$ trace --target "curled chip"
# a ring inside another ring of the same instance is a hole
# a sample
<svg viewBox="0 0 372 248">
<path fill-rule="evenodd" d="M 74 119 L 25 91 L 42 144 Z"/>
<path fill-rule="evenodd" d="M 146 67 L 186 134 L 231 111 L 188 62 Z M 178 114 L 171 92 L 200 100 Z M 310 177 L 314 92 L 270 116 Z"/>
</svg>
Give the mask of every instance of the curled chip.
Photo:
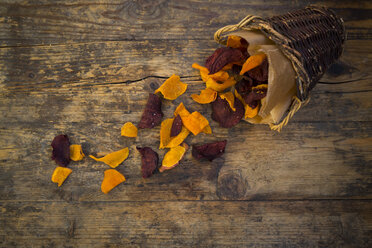
<svg viewBox="0 0 372 248">
<path fill-rule="evenodd" d="M 252 70 L 253 68 L 257 67 L 266 59 L 266 55 L 263 53 L 260 53 L 253 55 L 248 58 L 243 65 L 241 70 L 240 75 L 242 75 L 248 71 Z"/>
<path fill-rule="evenodd" d="M 267 82 L 268 80 L 268 60 L 266 59 L 264 59 L 262 63 L 258 66 L 250 70 L 243 75 L 247 75 L 254 80 L 258 82 Z"/>
<path fill-rule="evenodd" d="M 190 115 L 190 113 L 185 107 L 183 103 L 181 102 L 174 112 L 174 116 L 177 117 L 175 116 L 180 115 L 181 119 L 182 118 L 186 116 Z"/>
<path fill-rule="evenodd" d="M 137 127 L 130 122 L 127 122 L 122 126 L 121 131 L 121 136 L 132 137 L 137 137 L 138 131 Z"/>
<path fill-rule="evenodd" d="M 258 109 L 259 107 L 257 103 L 257 106 L 254 108 L 251 107 L 247 104 L 246 104 L 244 100 L 239 93 L 235 89 L 235 94 L 236 98 L 238 98 L 244 106 L 245 110 L 244 118 L 254 118 L 258 113 Z"/>
<path fill-rule="evenodd" d="M 161 123 L 161 118 L 162 120 L 163 114 L 161 108 L 162 104 L 161 99 L 160 97 L 154 94 L 150 93 L 150 94 L 140 121 L 138 127 L 143 129 L 144 128 L 152 128 L 157 125 Z"/>
<path fill-rule="evenodd" d="M 103 162 L 113 168 L 115 168 L 120 164 L 127 158 L 129 154 L 129 150 L 127 146 L 126 148 L 123 149 L 118 151 L 113 152 L 101 158 L 97 158 L 91 155 L 88 156 L 91 157 L 91 158 L 97 161 Z"/>
<path fill-rule="evenodd" d="M 162 165 L 159 170 L 161 172 L 171 169 L 178 165 L 180 160 L 181 160 L 188 149 L 188 145 L 185 143 L 182 144 L 182 145 L 171 148 L 164 156 L 162 163 Z"/>
<path fill-rule="evenodd" d="M 234 100 L 235 98 L 232 92 L 227 92 L 225 93 L 220 93 L 219 95 L 221 98 L 222 99 L 226 100 L 229 104 L 230 108 L 234 111 L 236 111 L 236 108 L 234 106 Z"/>
<path fill-rule="evenodd" d="M 197 146 L 198 145 L 193 145 L 192 150 L 192 156 L 197 159 L 199 160 L 200 159 L 205 158 L 211 161 L 216 158 L 221 156 L 224 152 L 227 141 L 225 140 L 223 141 L 219 141 L 211 143 L 209 143 Z"/>
<path fill-rule="evenodd" d="M 171 129 L 171 133 L 170 136 L 172 137 L 176 136 L 181 132 L 183 123 L 182 124 L 182 120 L 180 116 L 181 115 L 178 115 L 174 118 Z"/>
<path fill-rule="evenodd" d="M 201 77 L 204 82 L 205 82 L 210 78 L 217 81 L 222 81 L 222 82 L 228 79 L 229 78 L 229 74 L 223 70 L 228 70 L 231 65 L 232 68 L 232 64 L 227 65 L 219 71 L 213 74 L 209 74 L 209 70 L 207 68 L 200 65 L 196 63 L 195 63 L 191 65 L 194 69 L 198 69 L 200 72 Z"/>
<path fill-rule="evenodd" d="M 162 93 L 164 98 L 170 100 L 174 100 L 185 92 L 187 88 L 187 84 L 184 83 L 180 81 L 180 77 L 178 75 L 174 75 L 174 74 L 164 82 L 155 92 L 156 93 L 160 92 Z"/>
<path fill-rule="evenodd" d="M 173 117 L 172 119 L 168 119 L 164 120 L 161 124 L 160 133 L 160 144 L 159 149 L 167 148 L 171 148 L 180 145 L 187 137 L 190 132 L 186 127 L 182 126 L 181 132 L 176 136 L 172 137 L 170 136 L 173 123 Z"/>
<path fill-rule="evenodd" d="M 182 118 L 183 125 L 191 132 L 195 135 L 196 135 L 203 131 L 203 129 L 209 125 L 209 121 L 202 115 L 198 112 L 196 111 L 187 116 Z"/>
<path fill-rule="evenodd" d="M 82 160 L 85 156 L 85 155 L 82 150 L 82 146 L 81 145 L 73 144 L 74 145 L 70 145 L 70 159 L 74 161 L 78 161 Z"/>
<path fill-rule="evenodd" d="M 109 170 L 105 170 L 104 174 L 104 178 L 102 182 L 101 187 L 102 192 L 106 194 L 109 192 L 118 185 L 126 180 L 125 177 L 121 173 L 116 170 L 112 169 L 107 169 Z"/>
<path fill-rule="evenodd" d="M 237 111 L 233 111 L 230 107 L 229 103 L 226 100 L 222 99 L 218 96 L 216 100 L 212 104 L 212 119 L 216 121 L 220 124 L 221 127 L 229 128 L 235 126 L 241 119 L 244 115 L 245 110 L 243 105 L 240 101 L 235 99 L 234 102 L 234 107 Z"/>
<path fill-rule="evenodd" d="M 191 95 L 192 99 L 198 103 L 203 104 L 207 104 L 212 102 L 216 99 L 217 95 L 217 93 L 215 90 L 208 88 L 207 88 L 203 90 L 202 89 L 200 95 L 193 94 Z"/>
<path fill-rule="evenodd" d="M 142 177 L 144 178 L 148 178 L 155 173 L 158 167 L 158 161 L 159 159 L 158 154 L 149 147 L 145 147 L 141 148 L 140 147 L 136 147 L 136 149 L 140 152 L 141 156 L 141 162 L 142 166 L 141 167 Z"/>
<path fill-rule="evenodd" d="M 225 66 L 230 63 L 244 61 L 247 57 L 240 49 L 229 47 L 223 47 L 216 49 L 214 53 L 207 59 L 205 65 L 208 70 L 209 70 L 209 74 L 213 74 L 219 71 Z"/>
<path fill-rule="evenodd" d="M 234 78 L 232 77 L 222 82 L 224 83 L 219 83 L 217 82 L 211 78 L 206 81 L 206 88 L 209 88 L 219 92 L 221 92 L 230 87 L 236 84 L 236 82 Z"/>
<path fill-rule="evenodd" d="M 267 92 L 267 87 L 257 86 L 259 87 L 253 87 L 251 92 L 242 96 L 245 102 L 250 106 L 254 108 L 257 106 L 258 101 L 262 99 L 266 96 Z"/>
<path fill-rule="evenodd" d="M 51 144 L 52 148 L 53 148 L 52 155 L 52 160 L 56 160 L 55 161 L 58 165 L 66 167 L 69 164 L 70 160 L 70 144 L 69 139 L 67 135 L 57 135 L 53 140 Z"/>
<path fill-rule="evenodd" d="M 58 185 L 59 188 L 67 178 L 72 172 L 72 170 L 68 168 L 64 167 L 58 166 L 54 171 L 51 178 L 52 182 L 57 183 Z"/>
<path fill-rule="evenodd" d="M 212 130 L 210 126 L 211 125 L 209 125 L 205 127 L 202 132 L 206 134 L 212 134 Z"/>
<path fill-rule="evenodd" d="M 245 50 L 248 46 L 248 42 L 244 39 L 238 36 L 233 35 L 229 35 L 227 41 L 227 47 L 238 48 L 245 48 Z"/>
</svg>

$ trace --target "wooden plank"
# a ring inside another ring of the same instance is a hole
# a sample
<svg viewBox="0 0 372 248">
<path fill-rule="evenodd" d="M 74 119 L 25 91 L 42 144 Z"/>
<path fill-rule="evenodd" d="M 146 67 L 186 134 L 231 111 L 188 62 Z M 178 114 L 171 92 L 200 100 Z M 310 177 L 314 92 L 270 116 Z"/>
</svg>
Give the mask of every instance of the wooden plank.
<svg viewBox="0 0 372 248">
<path fill-rule="evenodd" d="M 4 201 L 70 201 L 105 201 L 118 200 L 123 201 L 225 199 L 267 199 L 271 200 L 288 199 L 370 199 L 372 195 L 372 142 L 371 137 L 372 131 L 370 122 L 326 122 L 292 123 L 280 134 L 269 130 L 267 127 L 242 123 L 231 129 L 218 128 L 216 123 L 212 122 L 213 135 L 199 135 L 195 137 L 191 135 L 185 140 L 189 145 L 219 140 L 228 139 L 228 144 L 224 156 L 212 162 L 195 160 L 189 151 L 178 167 L 146 180 L 140 177 L 140 156 L 134 146 L 149 146 L 158 151 L 162 160 L 165 150 L 157 150 L 159 143 L 159 128 L 144 131 L 135 139 L 120 137 L 120 128 L 125 119 L 124 114 L 122 123 L 108 123 L 98 117 L 95 123 L 82 122 L 39 124 L 25 125 L 13 124 L 1 129 L 0 156 L 0 185 L 7 185 L 0 188 L 0 198 Z M 50 158 L 51 154 L 50 143 L 54 136 L 61 133 L 67 133 L 71 138 L 72 143 L 82 144 L 86 155 L 113 151 L 129 146 L 131 155 L 118 169 L 128 180 L 108 195 L 104 195 L 100 190 L 104 170 L 109 169 L 107 165 L 94 161 L 88 157 L 80 162 L 72 162 L 70 166 L 74 171 L 61 188 L 51 182 L 50 177 L 56 165 Z"/>
<path fill-rule="evenodd" d="M 79 202 L 41 203 L 2 203 L 0 219 L 1 226 L 0 233 L 1 244 L 5 247 L 27 247 L 31 246 L 46 247 L 166 247 L 284 247 L 371 247 L 372 221 L 371 201 L 310 201 L 288 202 L 210 202 L 206 201 L 196 202 L 127 202 L 123 203 L 114 201 L 89 203 Z"/>
<path fill-rule="evenodd" d="M 147 2 L 98 1 L 65 1 L 61 3 L 57 1 L 42 0 L 35 3 L 31 1 L 6 1 L 2 0 L 0 6 L 0 46 L 16 46 L 62 44 L 74 42 L 80 42 L 120 40 L 171 39 L 185 40 L 198 39 L 211 39 L 218 28 L 228 25 L 237 23 L 248 14 L 252 14 L 266 17 L 284 13 L 307 6 L 309 2 L 303 1 L 288 2 L 281 0 L 262 1 L 256 0 L 242 3 L 242 1 L 194 1 L 163 1 L 159 0 Z M 312 4 L 327 6 L 335 10 L 345 21 L 349 39 L 371 39 L 371 6 L 370 2 L 328 1 L 312 1 Z"/>
</svg>

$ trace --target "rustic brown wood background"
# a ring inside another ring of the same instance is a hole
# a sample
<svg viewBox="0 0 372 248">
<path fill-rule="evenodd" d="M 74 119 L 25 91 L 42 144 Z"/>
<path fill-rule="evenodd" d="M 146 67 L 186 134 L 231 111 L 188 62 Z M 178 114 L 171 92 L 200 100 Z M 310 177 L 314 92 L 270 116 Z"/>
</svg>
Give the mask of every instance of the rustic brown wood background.
<svg viewBox="0 0 372 248">
<path fill-rule="evenodd" d="M 372 3 L 368 1 L 351 1 L 217 0 L 213 1 L 165 0 L 132 1 L 82 0 L 53 1 L 0 0 L 0 247 L 259 247 L 372 247 L 372 67 Z M 193 103 L 189 96 L 203 88 L 197 72 L 190 67 L 193 62 L 201 63 L 217 46 L 213 39 L 214 31 L 223 26 L 236 23 L 247 14 L 269 16 L 304 7 L 311 3 L 322 4 L 333 9 L 344 18 L 348 36 L 342 60 L 331 69 L 313 91 L 311 102 L 298 113 L 282 133 L 271 132 L 268 127 L 242 122 L 232 129 L 224 129 L 212 122 L 213 135 L 190 136 L 186 143 L 193 144 L 220 139 L 228 139 L 228 145 L 224 156 L 211 162 L 193 160 L 189 151 L 178 168 L 145 180 L 140 177 L 140 156 L 135 150 L 136 145 L 158 147 L 159 128 L 141 131 L 136 139 L 120 137 L 120 127 L 127 121 L 138 122 L 148 95 L 173 73 L 180 75 L 189 86 L 186 94 L 173 102 L 165 101 L 163 109 L 168 117 L 182 100 L 192 110 L 202 111 L 211 121 L 209 107 Z M 104 171 L 109 167 L 88 158 L 70 165 L 73 172 L 60 189 L 49 180 L 56 164 L 51 160 L 51 142 L 54 136 L 63 133 L 68 134 L 73 143 L 82 144 L 86 154 L 109 152 L 128 146 L 130 150 L 129 158 L 117 168 L 128 180 L 106 195 L 99 190 Z"/>
</svg>

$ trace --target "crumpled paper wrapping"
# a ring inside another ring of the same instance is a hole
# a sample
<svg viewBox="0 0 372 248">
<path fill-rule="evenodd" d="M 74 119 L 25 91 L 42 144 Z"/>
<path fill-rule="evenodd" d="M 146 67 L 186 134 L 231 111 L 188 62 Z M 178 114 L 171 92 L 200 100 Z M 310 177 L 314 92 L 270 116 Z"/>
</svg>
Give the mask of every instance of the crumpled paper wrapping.
<svg viewBox="0 0 372 248">
<path fill-rule="evenodd" d="M 265 53 L 268 59 L 268 89 L 266 97 L 261 100 L 261 106 L 260 110 L 255 118 L 248 118 L 246 121 L 257 124 L 276 124 L 280 122 L 292 102 L 293 97 L 296 95 L 295 72 L 289 59 L 285 57 L 278 47 L 275 44 L 259 31 L 249 31 L 241 30 L 239 31 L 230 33 L 229 35 L 234 35 L 242 37 L 249 43 L 248 50 L 249 54 L 253 55 L 257 53 Z"/>
</svg>

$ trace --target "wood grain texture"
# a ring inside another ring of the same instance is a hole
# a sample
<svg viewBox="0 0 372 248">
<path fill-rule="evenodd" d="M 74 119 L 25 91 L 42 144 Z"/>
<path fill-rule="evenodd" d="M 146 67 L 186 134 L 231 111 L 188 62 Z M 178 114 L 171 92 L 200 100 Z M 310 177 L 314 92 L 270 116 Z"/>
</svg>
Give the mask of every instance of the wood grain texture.
<svg viewBox="0 0 372 248">
<path fill-rule="evenodd" d="M 305 7 L 310 4 L 315 4 L 332 8 L 345 20 L 349 39 L 371 39 L 371 27 L 372 5 L 367 1 L 358 1 L 354 3 L 347 1 L 282 1 L 272 0 L 263 2 L 258 0 L 248 2 L 237 0 L 227 2 L 222 0 L 214 1 L 208 1 L 178 0 L 174 1 L 160 0 L 114 1 L 71 1 L 55 2 L 46 0 L 36 1 L 2 1 L 0 3 L 0 46 L 13 46 L 63 44 L 76 42 L 160 39 L 172 39 L 185 40 L 200 39 L 209 40 L 217 29 L 224 26 L 237 23 L 248 14 L 253 14 L 265 17 L 284 13 L 293 10 Z"/>
<path fill-rule="evenodd" d="M 221 128 L 210 119 L 211 108 L 194 103 L 190 96 L 204 87 L 196 70 L 190 68 L 193 62 L 203 63 L 217 45 L 212 39 L 214 31 L 223 26 L 237 22 L 247 14 L 270 16 L 308 5 L 310 1 L 191 1 L 45 1 L 0 1 L 0 247 L 295 247 L 372 247 L 372 77 L 371 4 L 367 1 L 311 1 L 333 8 L 345 21 L 348 37 L 342 59 L 331 67 L 313 91 L 310 103 L 300 110 L 281 133 L 270 131 L 268 127 L 241 122 L 232 129 Z M 224 139 L 228 141 L 225 155 L 211 162 L 194 160 L 189 151 L 178 167 L 144 180 L 140 173 L 140 156 L 134 146 L 151 146 L 163 157 L 165 150 L 159 150 L 159 127 L 149 130 L 140 130 L 138 138 L 120 137 L 120 128 L 127 121 L 138 123 L 149 92 L 153 92 L 168 76 L 177 73 L 188 86 L 186 93 L 175 101 L 163 101 L 164 117 L 170 117 L 178 104 L 183 101 L 190 111 L 199 111 L 211 121 L 213 135 L 189 136 L 186 141 L 189 145 Z M 103 154 L 126 147 L 130 148 L 130 156 L 117 168 L 128 180 L 105 196 L 100 190 L 103 172 L 110 167 L 86 157 L 83 161 L 70 163 L 72 173 L 60 189 L 49 180 L 56 164 L 51 159 L 51 142 L 54 136 L 61 133 L 68 134 L 73 144 L 82 144 L 85 154 Z"/>
<path fill-rule="evenodd" d="M 51 203 L 42 202 L 38 203 L 2 203 L 0 221 L 3 227 L 2 232 L 5 236 L 1 236 L 4 247 L 27 247 L 31 244 L 36 247 L 164 247 L 168 246 L 175 247 L 321 247 L 356 247 L 371 247 L 371 214 L 370 201 L 336 201 L 254 202 L 217 202 L 213 201 L 173 202 L 103 202 L 97 202 Z"/>
</svg>

